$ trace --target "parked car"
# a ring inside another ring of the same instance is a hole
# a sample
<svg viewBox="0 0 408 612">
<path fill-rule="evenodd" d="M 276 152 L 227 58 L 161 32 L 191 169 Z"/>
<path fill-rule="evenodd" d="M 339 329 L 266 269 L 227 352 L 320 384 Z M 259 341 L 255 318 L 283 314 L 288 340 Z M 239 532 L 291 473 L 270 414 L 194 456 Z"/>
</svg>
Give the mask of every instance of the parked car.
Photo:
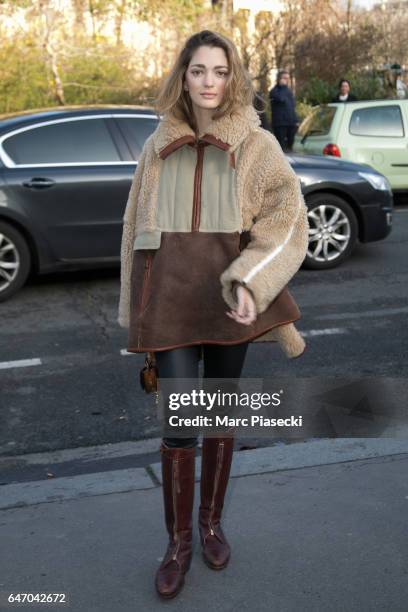
<svg viewBox="0 0 408 612">
<path fill-rule="evenodd" d="M 158 120 L 153 110 L 135 106 L 94 106 L 61 107 L 0 117 L 0 300 L 9 298 L 24 284 L 30 272 L 40 274 L 58 270 L 77 270 L 83 268 L 104 267 L 118 264 L 122 229 L 122 218 L 131 182 L 144 141 L 154 131 Z"/>
<path fill-rule="evenodd" d="M 408 100 L 398 99 L 386 99 L 321 105 L 314 108 L 301 124 L 295 137 L 294 148 L 295 152 L 317 154 L 336 157 L 354 162 L 367 164 L 385 176 L 390 182 L 396 202 L 408 202 Z"/>
<path fill-rule="evenodd" d="M 393 197 L 390 185 L 386 178 L 368 166 L 321 156 L 293 154 L 287 157 L 301 182 L 302 191 L 308 208 L 309 234 L 309 247 L 302 267 L 314 269 L 326 269 L 340 265 L 352 252 L 357 242 L 366 243 L 384 239 L 392 230 Z"/>
<path fill-rule="evenodd" d="M 156 128 L 158 119 L 151 108 L 116 106 L 61 107 L 0 116 L 0 301 L 6 300 L 22 287 L 30 274 L 42 274 L 54 271 L 116 266 L 120 263 L 120 246 L 122 231 L 122 220 L 131 182 L 144 141 Z M 338 265 L 350 254 L 357 239 L 363 242 L 383 239 L 390 232 L 392 220 L 392 195 L 387 181 L 372 169 L 332 159 L 294 155 L 288 158 L 299 178 L 309 207 L 310 231 L 310 248 L 303 265 L 315 268 L 324 268 Z"/>
</svg>

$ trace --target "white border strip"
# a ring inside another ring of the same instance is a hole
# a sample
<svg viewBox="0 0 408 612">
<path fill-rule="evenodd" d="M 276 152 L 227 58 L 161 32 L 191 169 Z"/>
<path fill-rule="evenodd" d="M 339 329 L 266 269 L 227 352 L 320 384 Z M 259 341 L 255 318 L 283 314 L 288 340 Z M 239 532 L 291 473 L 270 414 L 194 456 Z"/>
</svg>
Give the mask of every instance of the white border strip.
<svg viewBox="0 0 408 612">
<path fill-rule="evenodd" d="M 302 202 L 302 198 L 298 197 L 298 210 L 292 226 L 289 231 L 283 243 L 277 247 L 268 255 L 264 258 L 249 271 L 243 279 L 243 283 L 248 283 L 253 277 L 257 273 L 266 265 L 283 249 L 290 239 L 291 237 L 298 218 Z"/>
<path fill-rule="evenodd" d="M 25 359 L 21 360 L 11 361 L 0 362 L 0 369 L 4 369 L 18 367 L 26 367 L 38 365 L 42 365 L 42 360 L 39 358 L 33 358 L 31 359 Z"/>
</svg>

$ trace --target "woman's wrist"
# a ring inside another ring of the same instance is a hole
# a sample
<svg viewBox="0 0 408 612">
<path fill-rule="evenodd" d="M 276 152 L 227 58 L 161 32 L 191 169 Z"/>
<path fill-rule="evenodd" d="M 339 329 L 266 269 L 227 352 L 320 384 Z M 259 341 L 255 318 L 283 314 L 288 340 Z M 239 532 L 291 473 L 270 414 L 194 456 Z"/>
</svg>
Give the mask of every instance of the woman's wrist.
<svg viewBox="0 0 408 612">
<path fill-rule="evenodd" d="M 238 301 L 237 292 L 238 287 L 243 286 L 240 282 L 236 281 L 233 281 L 232 285 L 232 289 L 231 289 L 233 297 L 236 300 L 234 301 Z"/>
<path fill-rule="evenodd" d="M 254 302 L 255 304 L 255 300 L 254 295 L 251 289 L 244 284 L 238 281 L 233 281 L 232 284 L 232 289 L 231 289 L 233 297 L 234 297 L 235 301 L 238 301 L 237 292 L 238 287 L 243 287 L 247 290 Z"/>
</svg>

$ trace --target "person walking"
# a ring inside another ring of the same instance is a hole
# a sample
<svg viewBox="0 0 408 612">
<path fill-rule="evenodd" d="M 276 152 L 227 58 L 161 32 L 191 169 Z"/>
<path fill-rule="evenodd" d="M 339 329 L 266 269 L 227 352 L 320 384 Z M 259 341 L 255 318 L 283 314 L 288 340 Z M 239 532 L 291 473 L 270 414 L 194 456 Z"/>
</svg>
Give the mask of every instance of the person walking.
<svg viewBox="0 0 408 612">
<path fill-rule="evenodd" d="M 340 79 L 338 86 L 338 92 L 336 96 L 332 100 L 333 103 L 338 102 L 349 102 L 356 101 L 359 99 L 350 91 L 351 87 L 350 82 L 346 79 Z"/>
<path fill-rule="evenodd" d="M 145 142 L 132 182 L 124 214 L 121 250 L 121 287 L 117 322 L 128 331 L 128 352 L 154 352 L 159 378 L 174 380 L 175 389 L 179 378 L 197 380 L 199 361 L 204 361 L 204 378 L 240 378 L 250 341 L 277 341 L 288 358 L 299 358 L 307 348 L 294 323 L 302 316 L 286 285 L 302 264 L 308 245 L 307 209 L 297 176 L 286 159 L 274 135 L 260 127 L 259 117 L 253 106 L 254 90 L 250 76 L 243 65 L 233 42 L 219 33 L 203 30 L 187 39 L 159 92 L 155 107 L 162 120 Z M 165 524 L 169 537 L 166 552 L 155 576 L 156 592 L 163 598 L 175 597 L 182 589 L 192 556 L 193 531 L 192 525 L 197 437 L 170 436 L 162 437 L 160 446 Z M 224 569 L 230 560 L 231 548 L 220 523 L 233 455 L 234 437 L 228 429 L 220 436 L 203 435 L 198 529 L 204 561 L 214 570 Z"/>
<path fill-rule="evenodd" d="M 270 90 L 269 95 L 272 117 L 272 132 L 276 137 L 283 151 L 292 151 L 294 140 L 297 129 L 300 122 L 295 110 L 295 100 L 292 92 L 289 86 L 290 75 L 288 71 L 283 70 L 278 72 L 276 85 Z"/>
</svg>

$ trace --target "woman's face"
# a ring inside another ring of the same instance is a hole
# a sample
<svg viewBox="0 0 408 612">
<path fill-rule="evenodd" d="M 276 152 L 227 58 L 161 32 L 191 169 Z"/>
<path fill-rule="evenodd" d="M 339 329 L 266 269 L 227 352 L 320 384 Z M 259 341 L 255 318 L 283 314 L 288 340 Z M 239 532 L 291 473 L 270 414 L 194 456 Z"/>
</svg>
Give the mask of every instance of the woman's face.
<svg viewBox="0 0 408 612">
<path fill-rule="evenodd" d="M 200 46 L 194 53 L 185 74 L 185 79 L 184 88 L 188 89 L 193 105 L 205 109 L 215 109 L 221 104 L 224 94 L 225 86 L 229 70 L 227 57 L 223 49 L 218 47 Z"/>
</svg>

